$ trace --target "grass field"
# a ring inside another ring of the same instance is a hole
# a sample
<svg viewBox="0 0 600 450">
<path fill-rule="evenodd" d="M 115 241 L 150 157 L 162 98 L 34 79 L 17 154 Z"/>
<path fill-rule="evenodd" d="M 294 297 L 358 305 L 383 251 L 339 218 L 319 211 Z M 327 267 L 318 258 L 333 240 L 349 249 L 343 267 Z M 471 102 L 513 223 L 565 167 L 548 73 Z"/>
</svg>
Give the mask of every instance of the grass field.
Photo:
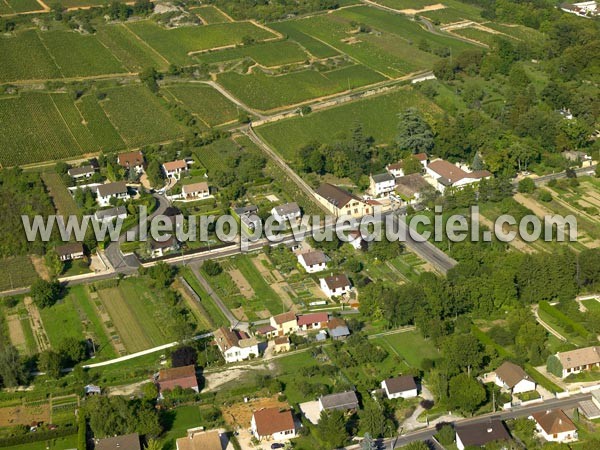
<svg viewBox="0 0 600 450">
<path fill-rule="evenodd" d="M 202 306 L 209 316 L 215 327 L 225 326 L 229 324 L 229 322 L 220 309 L 216 305 L 200 284 L 191 270 L 187 269 L 184 269 L 182 276 L 198 296 L 200 297 Z"/>
<path fill-rule="evenodd" d="M 409 88 L 403 88 L 389 94 L 369 98 L 321 111 L 312 113 L 306 116 L 289 119 L 266 125 L 258 128 L 259 134 L 285 157 L 289 161 L 294 160 L 297 151 L 303 146 L 311 142 L 331 143 L 341 139 L 347 139 L 354 123 L 359 122 L 363 125 L 365 135 L 372 136 L 378 144 L 394 141 L 398 123 L 397 114 L 409 107 L 417 107 L 423 114 L 438 117 L 442 114 L 441 109 L 419 93 Z"/>
<path fill-rule="evenodd" d="M 201 62 L 210 64 L 247 58 L 251 58 L 257 63 L 267 67 L 271 67 L 301 62 L 306 60 L 310 57 L 299 45 L 292 41 L 281 41 L 267 42 L 255 45 L 230 48 L 219 51 L 210 52 L 198 55 L 196 59 Z"/>
<path fill-rule="evenodd" d="M 76 302 L 76 295 L 71 293 L 51 307 L 40 309 L 40 313 L 45 331 L 50 341 L 51 346 L 55 348 L 60 345 L 63 340 L 68 337 L 73 337 L 79 339 L 83 338 L 83 331 L 82 320 L 78 313 Z"/>
<path fill-rule="evenodd" d="M 9 447 L 13 450 L 69 450 L 73 449 L 77 447 L 77 435 L 67 436 L 68 437 L 54 439 L 46 441 L 41 441 L 25 444 L 13 446 Z"/>
<path fill-rule="evenodd" d="M 5 0 L 5 2 L 10 8 L 14 13 L 20 13 L 32 11 L 39 11 L 43 10 L 42 6 L 35 0 Z"/>
<path fill-rule="evenodd" d="M 230 122 L 236 121 L 238 117 L 238 107 L 225 98 L 221 93 L 209 86 L 200 84 L 182 84 L 178 85 L 170 85 L 165 89 L 170 93 L 190 111 L 194 114 L 208 126 L 215 126 Z"/>
<path fill-rule="evenodd" d="M 595 299 L 589 299 L 591 300 L 586 300 L 582 301 L 582 303 L 586 308 L 589 311 L 600 311 L 600 301 Z"/>
<path fill-rule="evenodd" d="M 486 45 L 490 46 L 499 38 L 507 39 L 508 40 L 512 40 L 512 38 L 508 36 L 500 34 L 494 34 L 480 29 L 468 27 L 455 30 L 452 32 L 461 36 L 478 42 Z"/>
<path fill-rule="evenodd" d="M 254 292 L 254 297 L 251 301 L 255 309 L 260 310 L 268 309 L 273 316 L 282 312 L 282 302 L 278 295 L 273 290 L 257 269 L 254 264 L 251 257 L 247 255 L 242 255 L 234 259 L 234 264 L 236 268 L 240 270 L 245 279 L 250 283 Z"/>
<path fill-rule="evenodd" d="M 218 75 L 218 82 L 229 91 L 243 102 L 252 107 L 264 111 L 295 104 L 316 98 L 375 83 L 386 80 L 383 76 L 362 65 L 354 65 L 326 72 L 320 72 L 313 70 L 305 70 L 277 76 L 269 76 L 258 70 L 249 75 L 243 75 L 233 72 L 229 72 Z"/>
<path fill-rule="evenodd" d="M 63 216 L 76 215 L 79 211 L 73 197 L 71 196 L 59 174 L 53 171 L 45 171 L 41 176 L 44 183 L 51 196 L 58 214 L 62 214 Z"/>
<path fill-rule="evenodd" d="M 437 2 L 430 0 L 377 0 L 376 3 L 395 9 L 399 10 L 410 9 L 414 9 L 418 10 L 422 9 Z"/>
<path fill-rule="evenodd" d="M 0 279 L 0 291 L 8 290 L 29 285 L 38 278 L 38 276 L 32 263 L 28 256 L 17 256 L 1 259 L 0 260 L 0 264 L 3 268 L 4 275 Z"/>
<path fill-rule="evenodd" d="M 399 355 L 410 367 L 420 368 L 424 358 L 433 359 L 438 359 L 441 355 L 434 347 L 431 341 L 424 339 L 418 331 L 408 331 L 410 332 L 399 333 L 382 337 L 376 338 L 373 341 L 390 352 L 390 354 Z"/>
<path fill-rule="evenodd" d="M 159 99 L 143 86 L 130 86 L 126 87 L 112 88 L 105 91 L 108 95 L 107 99 L 102 101 L 101 105 L 111 122 L 115 127 L 127 145 L 131 147 L 136 147 L 152 143 L 167 141 L 179 137 L 184 133 L 185 129 L 165 108 Z"/>
<path fill-rule="evenodd" d="M 212 5 L 206 5 L 199 8 L 193 8 L 192 10 L 202 19 L 204 23 L 209 24 L 229 22 L 231 21 L 221 10 L 216 7 Z"/>
<path fill-rule="evenodd" d="M 183 65 L 190 63 L 189 52 L 196 52 L 224 46 L 241 44 L 244 36 L 252 37 L 257 41 L 262 41 L 266 39 L 275 38 L 275 34 L 257 26 L 250 22 L 232 22 L 200 26 L 190 26 L 171 29 L 166 29 L 150 21 L 139 21 L 126 26 L 135 33 L 171 63 Z"/>
</svg>

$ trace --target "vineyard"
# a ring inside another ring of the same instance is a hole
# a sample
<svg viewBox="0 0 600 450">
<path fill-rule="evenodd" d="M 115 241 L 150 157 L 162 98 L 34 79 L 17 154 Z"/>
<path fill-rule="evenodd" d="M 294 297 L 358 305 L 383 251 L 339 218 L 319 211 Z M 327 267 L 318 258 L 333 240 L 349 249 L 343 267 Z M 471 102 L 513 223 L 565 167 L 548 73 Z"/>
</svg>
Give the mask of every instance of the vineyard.
<svg viewBox="0 0 600 450">
<path fill-rule="evenodd" d="M 242 59 L 247 57 L 252 59 L 259 64 L 268 67 L 302 62 L 308 59 L 309 55 L 297 44 L 291 41 L 274 41 L 246 47 L 245 46 L 226 49 L 225 50 L 210 52 L 200 55 L 196 58 L 199 62 L 208 63 L 214 63 Z"/>
<path fill-rule="evenodd" d="M 209 24 L 230 22 L 230 19 L 220 10 L 216 7 L 211 5 L 207 5 L 200 8 L 195 8 L 194 11 L 202 20 L 204 23 Z"/>
<path fill-rule="evenodd" d="M 29 257 L 27 256 L 17 256 L 8 258 L 0 259 L 0 263 L 3 268 L 3 275 L 0 279 L 0 291 L 8 290 L 31 285 L 38 277 L 34 267 Z"/>
<path fill-rule="evenodd" d="M 60 78 L 61 74 L 58 68 L 44 47 L 35 30 L 27 30 L 16 34 L 14 37 L 0 36 L 0 74 L 0 82 L 14 81 L 24 79 L 37 79 Z"/>
<path fill-rule="evenodd" d="M 198 148 L 195 152 L 196 156 L 207 170 L 209 178 L 213 172 L 218 170 L 225 171 L 229 170 L 228 161 L 231 157 L 239 156 L 240 148 L 232 139 L 224 139 L 215 142 L 209 145 Z"/>
<path fill-rule="evenodd" d="M 75 104 L 79 111 L 86 119 L 87 123 L 87 127 L 95 138 L 97 142 L 101 144 L 104 151 L 112 151 L 124 148 L 125 144 L 123 140 L 109 120 L 103 110 L 94 96 L 90 95 L 85 95 L 79 100 Z"/>
<path fill-rule="evenodd" d="M 167 90 L 178 100 L 183 103 L 188 110 L 199 117 L 203 122 L 209 126 L 214 126 L 237 120 L 238 115 L 238 110 L 236 106 L 228 100 L 220 93 L 210 86 L 197 84 L 194 85 L 186 84 L 168 86 Z"/>
</svg>

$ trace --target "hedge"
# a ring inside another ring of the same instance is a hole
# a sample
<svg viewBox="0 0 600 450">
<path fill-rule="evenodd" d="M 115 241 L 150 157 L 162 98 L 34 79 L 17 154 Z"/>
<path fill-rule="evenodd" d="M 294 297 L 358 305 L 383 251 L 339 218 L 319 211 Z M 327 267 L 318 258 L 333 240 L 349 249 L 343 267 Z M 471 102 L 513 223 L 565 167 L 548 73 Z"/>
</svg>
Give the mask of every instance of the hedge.
<svg viewBox="0 0 600 450">
<path fill-rule="evenodd" d="M 539 372 L 530 364 L 525 364 L 525 370 L 537 384 L 543 387 L 549 391 L 554 393 L 565 392 L 562 388 L 555 384 Z"/>
<path fill-rule="evenodd" d="M 16 445 L 55 439 L 73 435 L 77 433 L 77 426 L 67 426 L 59 429 L 33 432 L 23 435 L 4 438 L 0 439 L 0 447 L 11 447 Z"/>
<path fill-rule="evenodd" d="M 495 349 L 500 357 L 510 358 L 514 356 L 510 353 L 503 347 L 498 344 L 489 336 L 475 325 L 473 325 L 471 330 L 473 335 L 483 344 L 491 347 Z"/>
<path fill-rule="evenodd" d="M 590 332 L 584 328 L 581 324 L 576 322 L 556 308 L 545 301 L 541 301 L 539 305 L 540 310 L 544 311 L 555 319 L 561 322 L 566 325 L 570 326 L 573 330 L 575 332 L 585 339 L 589 339 Z"/>
</svg>

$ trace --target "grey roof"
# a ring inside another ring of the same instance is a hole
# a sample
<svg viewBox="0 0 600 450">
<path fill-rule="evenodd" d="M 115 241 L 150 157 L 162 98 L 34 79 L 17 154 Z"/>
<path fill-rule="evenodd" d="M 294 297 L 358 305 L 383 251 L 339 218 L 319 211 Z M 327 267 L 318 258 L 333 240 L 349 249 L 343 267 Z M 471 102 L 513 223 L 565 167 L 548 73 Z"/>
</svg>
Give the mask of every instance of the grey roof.
<svg viewBox="0 0 600 450">
<path fill-rule="evenodd" d="M 322 251 L 318 250 L 315 250 L 299 255 L 306 265 L 310 267 L 316 265 L 323 264 L 327 262 L 327 256 Z"/>
<path fill-rule="evenodd" d="M 329 410 L 341 410 L 358 409 L 358 400 L 354 391 L 347 391 L 345 392 L 327 395 L 320 398 L 320 401 L 324 409 Z"/>
<path fill-rule="evenodd" d="M 404 375 L 385 380 L 385 382 L 387 389 L 390 394 L 395 394 L 412 390 L 417 389 L 417 386 L 415 382 L 413 377 L 409 375 Z"/>
<path fill-rule="evenodd" d="M 114 195 L 123 193 L 127 193 L 127 187 L 126 182 L 122 181 L 111 183 L 101 185 L 97 187 L 97 192 L 99 196 L 104 197 L 110 195 Z"/>
<path fill-rule="evenodd" d="M 335 328 L 330 330 L 331 337 L 334 338 L 342 337 L 350 335 L 349 327 L 345 326 L 339 326 Z"/>
<path fill-rule="evenodd" d="M 376 174 L 371 176 L 373 180 L 377 183 L 379 183 L 391 181 L 395 180 L 395 177 L 389 173 L 385 172 L 386 173 Z"/>
<path fill-rule="evenodd" d="M 464 446 L 482 446 L 488 443 L 496 441 L 503 441 L 510 440 L 510 436 L 503 422 L 498 419 L 491 419 L 487 421 L 464 425 L 456 425 L 456 432 Z"/>
<path fill-rule="evenodd" d="M 154 250 L 162 249 L 166 249 L 174 247 L 177 243 L 177 242 L 173 236 L 170 236 L 167 240 L 163 241 L 157 241 L 153 239 L 150 240 L 150 247 Z"/>
<path fill-rule="evenodd" d="M 94 213 L 96 220 L 112 219 L 119 216 L 124 214 L 127 215 L 127 209 L 123 206 L 118 206 L 120 207 L 115 207 L 103 210 L 99 210 Z"/>
<path fill-rule="evenodd" d="M 358 200 L 357 197 L 342 189 L 336 186 L 332 185 L 328 183 L 323 183 L 315 192 L 334 206 L 338 208 L 342 208 L 347 204 L 353 199 Z"/>
<path fill-rule="evenodd" d="M 292 203 L 288 203 L 281 205 L 280 205 L 274 208 L 277 214 L 281 216 L 286 216 L 292 214 L 300 214 L 300 209 L 297 203 L 295 202 L 290 202 Z"/>
<path fill-rule="evenodd" d="M 239 207 L 234 209 L 234 212 L 239 216 L 243 215 L 244 214 L 248 214 L 257 213 L 258 211 L 258 207 L 254 205 L 247 205 L 249 206 Z"/>
<path fill-rule="evenodd" d="M 133 433 L 127 435 L 112 437 L 104 439 L 100 439 L 95 445 L 95 450 L 141 450 L 141 446 L 139 436 L 137 433 Z"/>
<path fill-rule="evenodd" d="M 84 165 L 86 166 L 76 167 L 72 168 L 68 170 L 68 175 L 72 177 L 83 175 L 90 173 L 94 173 L 95 171 L 94 167 L 91 165 Z"/>
<path fill-rule="evenodd" d="M 83 244 L 79 242 L 69 243 L 59 246 L 55 248 L 56 253 L 60 256 L 69 256 L 73 254 L 83 253 L 84 251 Z"/>
</svg>

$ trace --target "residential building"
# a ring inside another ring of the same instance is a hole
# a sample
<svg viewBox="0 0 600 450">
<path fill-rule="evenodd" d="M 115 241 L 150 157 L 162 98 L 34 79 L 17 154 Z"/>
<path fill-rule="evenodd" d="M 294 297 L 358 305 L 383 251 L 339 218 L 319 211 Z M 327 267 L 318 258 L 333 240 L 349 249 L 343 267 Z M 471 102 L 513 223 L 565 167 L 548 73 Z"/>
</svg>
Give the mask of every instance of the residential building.
<svg viewBox="0 0 600 450">
<path fill-rule="evenodd" d="M 494 381 L 496 385 L 515 394 L 532 391 L 536 389 L 536 384 L 521 367 L 511 362 L 506 361 L 496 369 Z"/>
<path fill-rule="evenodd" d="M 127 216 L 127 209 L 123 206 L 118 206 L 120 207 L 115 207 L 103 210 L 99 210 L 95 212 L 94 217 L 97 222 L 103 222 L 105 223 L 110 222 L 116 219 L 120 219 L 124 220 Z"/>
<path fill-rule="evenodd" d="M 253 231 L 260 225 L 260 219 L 258 215 L 258 207 L 254 205 L 250 205 L 234 209 L 234 213 L 240 218 L 240 221 L 248 230 Z"/>
<path fill-rule="evenodd" d="M 275 407 L 273 408 L 264 408 L 254 412 L 251 421 L 251 431 L 254 437 L 259 440 L 274 440 L 278 441 L 291 439 L 296 437 L 296 427 L 293 415 L 290 410 L 282 410 Z"/>
<path fill-rule="evenodd" d="M 179 250 L 179 244 L 177 240 L 174 236 L 170 236 L 169 238 L 163 241 L 157 241 L 154 239 L 150 239 L 149 243 L 151 258 L 157 258 L 162 257 L 166 254 L 175 251 Z"/>
<path fill-rule="evenodd" d="M 181 367 L 164 369 L 160 369 L 156 383 L 161 397 L 163 396 L 163 392 L 170 390 L 176 387 L 179 387 L 183 389 L 191 389 L 199 393 L 199 388 L 196 373 L 195 365 L 189 365 Z"/>
<path fill-rule="evenodd" d="M 383 196 L 390 193 L 394 190 L 395 186 L 395 177 L 391 173 L 387 173 L 376 174 L 370 176 L 370 181 L 369 194 L 373 196 L 378 197 Z"/>
<path fill-rule="evenodd" d="M 111 437 L 103 439 L 99 439 L 95 441 L 94 450 L 142 450 L 140 439 L 138 433 L 133 433 L 126 435 Z"/>
<path fill-rule="evenodd" d="M 334 296 L 340 296 L 349 293 L 352 289 L 352 284 L 348 278 L 344 273 L 339 275 L 334 275 L 320 279 L 320 286 L 323 292 L 330 298 Z"/>
<path fill-rule="evenodd" d="M 83 244 L 78 242 L 61 245 L 56 247 L 55 250 L 58 256 L 61 261 L 68 261 L 72 260 L 81 259 L 85 256 Z"/>
<path fill-rule="evenodd" d="M 326 183 L 320 186 L 316 192 L 316 199 L 330 212 L 337 217 L 348 216 L 359 218 L 373 213 L 373 206 L 362 200 L 356 196 L 340 188 L 330 184 Z"/>
<path fill-rule="evenodd" d="M 417 397 L 418 393 L 417 385 L 413 377 L 409 375 L 404 375 L 385 380 L 381 382 L 381 387 L 385 392 L 388 399 L 407 398 L 412 398 Z"/>
<path fill-rule="evenodd" d="M 314 250 L 301 254 L 297 256 L 298 261 L 302 267 L 306 270 L 307 273 L 315 273 L 326 269 L 328 259 L 324 252 L 317 250 Z"/>
<path fill-rule="evenodd" d="M 486 170 L 467 172 L 459 167 L 445 160 L 439 159 L 428 164 L 425 170 L 432 184 L 439 192 L 444 193 L 447 188 L 460 188 L 470 184 L 478 183 L 483 179 L 491 178 L 492 174 Z"/>
<path fill-rule="evenodd" d="M 92 176 L 95 174 L 96 170 L 93 165 L 85 165 L 83 166 L 71 168 L 67 171 L 68 175 L 76 180 L 93 177 Z"/>
<path fill-rule="evenodd" d="M 274 339 L 274 351 L 277 353 L 285 352 L 290 351 L 291 347 L 291 345 L 290 340 L 288 336 L 279 336 Z"/>
<path fill-rule="evenodd" d="M 296 315 L 292 311 L 285 313 L 270 317 L 270 325 L 276 329 L 277 336 L 282 336 L 297 332 L 298 330 L 298 324 Z"/>
<path fill-rule="evenodd" d="M 401 177 L 405 176 L 404 169 L 404 162 L 400 160 L 399 162 L 387 165 L 386 170 L 395 177 Z M 424 169 L 428 164 L 428 155 L 425 153 L 418 153 L 411 156 L 419 160 Z"/>
<path fill-rule="evenodd" d="M 271 211 L 271 215 L 278 221 L 280 222 L 291 221 L 289 222 L 295 221 L 301 217 L 301 212 L 300 208 L 296 202 L 291 202 L 293 203 L 288 203 L 274 207 Z"/>
<path fill-rule="evenodd" d="M 254 337 L 250 337 L 243 332 L 238 330 L 233 330 L 223 327 L 221 327 L 214 332 L 215 343 L 219 348 L 226 362 L 230 363 L 242 361 L 254 356 L 259 356 L 258 342 Z"/>
<path fill-rule="evenodd" d="M 126 184 L 123 180 L 118 182 L 109 183 L 103 184 L 98 186 L 96 190 L 97 196 L 97 201 L 100 206 L 104 207 L 109 206 L 112 198 L 116 198 L 118 200 L 125 200 L 129 199 L 128 189 Z"/>
<path fill-rule="evenodd" d="M 349 336 L 350 332 L 346 322 L 342 318 L 333 317 L 327 322 L 327 327 L 329 331 L 330 336 L 335 340 L 342 340 Z"/>
<path fill-rule="evenodd" d="M 176 161 L 167 162 L 162 165 L 163 170 L 167 178 L 180 179 L 182 174 L 187 171 L 188 166 L 186 160 L 174 160 Z"/>
<path fill-rule="evenodd" d="M 368 242 L 363 239 L 361 232 L 357 230 L 353 230 L 348 233 L 348 243 L 353 246 L 356 250 L 367 250 L 368 246 Z"/>
<path fill-rule="evenodd" d="M 215 430 L 205 431 L 202 429 L 191 429 L 187 431 L 187 436 L 176 440 L 176 450 L 224 450 L 223 441 L 226 441 L 219 431 Z"/>
<path fill-rule="evenodd" d="M 132 151 L 128 152 L 120 153 L 117 157 L 117 163 L 122 167 L 128 169 L 133 169 L 137 173 L 141 173 L 144 171 L 144 167 L 145 163 L 143 153 L 140 151 Z"/>
<path fill-rule="evenodd" d="M 205 199 L 210 197 L 210 190 L 207 182 L 201 182 L 185 185 L 182 188 L 182 194 L 183 198 L 187 200 L 196 199 Z"/>
<path fill-rule="evenodd" d="M 600 367 L 600 346 L 589 347 L 581 348 L 565 352 L 560 352 L 556 355 L 562 366 L 562 378 L 564 378 L 571 374 L 579 373 L 586 370 L 590 370 L 594 368 Z"/>
<path fill-rule="evenodd" d="M 321 396 L 318 400 L 320 411 L 327 410 L 325 411 L 338 410 L 345 411 L 354 410 L 358 410 L 359 406 L 358 398 L 353 390 L 344 392 Z"/>
<path fill-rule="evenodd" d="M 277 328 L 276 328 L 271 325 L 266 325 L 257 329 L 256 332 L 259 335 L 265 336 L 268 339 L 270 339 L 277 336 Z"/>
<path fill-rule="evenodd" d="M 305 331 L 314 330 L 319 330 L 323 328 L 326 328 L 329 320 L 329 314 L 326 312 L 320 312 L 314 313 L 305 314 L 298 316 L 298 326 L 301 330 Z"/>
<path fill-rule="evenodd" d="M 578 440 L 577 428 L 573 422 L 569 418 L 562 409 L 555 409 L 534 413 L 529 417 L 534 420 L 536 424 L 536 429 L 540 436 L 547 441 L 556 442 L 570 442 Z"/>
<path fill-rule="evenodd" d="M 481 447 L 493 442 L 511 441 L 510 433 L 507 430 L 503 421 L 499 419 L 490 419 L 486 421 L 462 425 L 458 424 L 455 426 L 456 436 L 456 445 L 459 450 L 464 450 L 466 446 Z"/>
<path fill-rule="evenodd" d="M 396 179 L 395 192 L 408 204 L 414 204 L 421 200 L 424 192 L 432 189 L 431 185 L 425 180 L 421 174 L 411 174 L 397 178 Z"/>
</svg>

